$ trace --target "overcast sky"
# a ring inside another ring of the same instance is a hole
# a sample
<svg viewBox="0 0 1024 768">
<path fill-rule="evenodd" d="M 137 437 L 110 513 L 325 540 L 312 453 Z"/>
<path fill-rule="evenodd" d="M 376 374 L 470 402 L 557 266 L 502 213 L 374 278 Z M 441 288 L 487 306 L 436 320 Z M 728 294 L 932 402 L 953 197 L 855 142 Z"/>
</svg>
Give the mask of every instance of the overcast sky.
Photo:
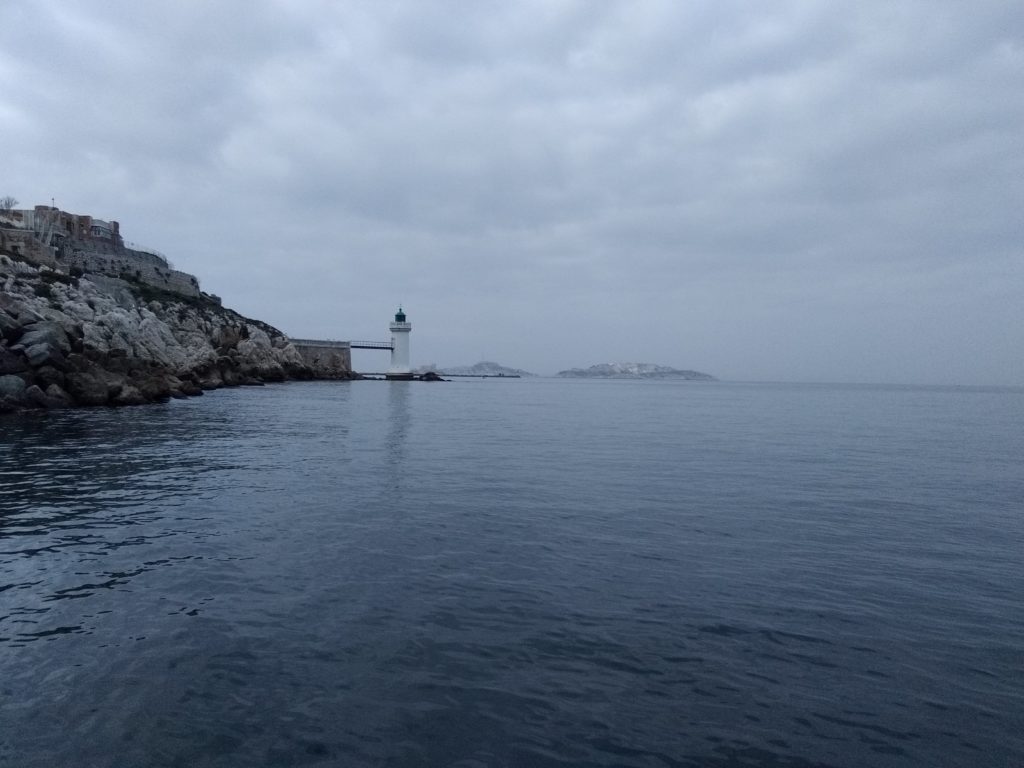
<svg viewBox="0 0 1024 768">
<path fill-rule="evenodd" d="M 297 336 L 382 340 L 399 302 L 413 323 L 412 363 L 454 365 L 488 359 L 542 373 L 603 362 L 637 361 L 703 370 L 725 379 L 1024 385 L 1024 4 L 1017 0 L 712 1 L 342 2 L 335 0 L 0 0 L 0 195 L 120 222 L 124 237 L 158 249 L 231 307 Z M 367 351 L 356 367 L 380 370 L 386 361 Z"/>
</svg>

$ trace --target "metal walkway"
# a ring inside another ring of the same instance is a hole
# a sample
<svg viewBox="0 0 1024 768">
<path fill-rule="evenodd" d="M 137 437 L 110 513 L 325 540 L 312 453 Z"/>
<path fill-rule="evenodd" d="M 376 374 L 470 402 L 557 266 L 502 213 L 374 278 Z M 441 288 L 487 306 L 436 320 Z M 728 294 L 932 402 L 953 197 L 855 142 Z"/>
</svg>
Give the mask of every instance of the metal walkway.
<svg viewBox="0 0 1024 768">
<path fill-rule="evenodd" d="M 293 338 L 289 338 L 291 342 L 296 345 L 302 346 L 336 348 L 370 349 L 381 350 L 393 350 L 393 343 L 389 341 L 350 341 L 320 340 Z"/>
<path fill-rule="evenodd" d="M 352 341 L 348 343 L 352 349 L 393 349 L 393 342 L 359 341 Z"/>
</svg>

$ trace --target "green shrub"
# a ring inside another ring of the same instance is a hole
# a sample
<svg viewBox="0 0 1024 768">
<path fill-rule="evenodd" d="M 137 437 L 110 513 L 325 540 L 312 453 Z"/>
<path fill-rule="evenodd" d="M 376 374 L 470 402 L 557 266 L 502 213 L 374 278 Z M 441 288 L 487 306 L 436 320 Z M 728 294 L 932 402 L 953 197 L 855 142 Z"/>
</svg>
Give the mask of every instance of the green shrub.
<svg viewBox="0 0 1024 768">
<path fill-rule="evenodd" d="M 42 281 L 49 284 L 60 283 L 67 285 L 77 286 L 79 281 L 77 276 L 69 275 L 59 272 L 47 270 L 41 270 L 39 276 Z"/>
</svg>

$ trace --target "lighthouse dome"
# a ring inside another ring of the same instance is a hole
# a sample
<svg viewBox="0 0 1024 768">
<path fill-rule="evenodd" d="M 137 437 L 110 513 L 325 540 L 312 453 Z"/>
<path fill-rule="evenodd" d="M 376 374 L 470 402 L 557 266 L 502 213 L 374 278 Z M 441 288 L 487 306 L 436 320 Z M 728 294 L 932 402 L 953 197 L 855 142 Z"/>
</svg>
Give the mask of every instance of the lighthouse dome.
<svg viewBox="0 0 1024 768">
<path fill-rule="evenodd" d="M 402 322 L 402 323 L 406 322 L 406 316 L 402 308 L 400 306 L 398 311 L 395 315 L 395 322 Z"/>
</svg>

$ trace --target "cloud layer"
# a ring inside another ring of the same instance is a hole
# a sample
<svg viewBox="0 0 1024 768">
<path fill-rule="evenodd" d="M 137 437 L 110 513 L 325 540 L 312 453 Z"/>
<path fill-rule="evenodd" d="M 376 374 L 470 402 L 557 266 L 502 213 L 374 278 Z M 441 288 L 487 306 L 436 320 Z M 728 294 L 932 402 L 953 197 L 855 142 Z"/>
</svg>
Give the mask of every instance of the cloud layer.
<svg viewBox="0 0 1024 768">
<path fill-rule="evenodd" d="M 301 336 L 382 339 L 395 304 L 403 302 L 414 325 L 413 362 L 471 363 L 483 356 L 542 372 L 606 361 L 636 360 L 701 369 L 726 378 L 1024 384 L 1024 277 L 1021 212 L 1024 194 L 1024 9 L 1012 2 L 705 3 L 647 2 L 195 2 L 158 3 L 16 1 L 5 3 L 0 36 L 0 130 L 5 156 L 2 194 L 120 221 L 127 237 L 158 247 L 233 307 Z"/>
</svg>

